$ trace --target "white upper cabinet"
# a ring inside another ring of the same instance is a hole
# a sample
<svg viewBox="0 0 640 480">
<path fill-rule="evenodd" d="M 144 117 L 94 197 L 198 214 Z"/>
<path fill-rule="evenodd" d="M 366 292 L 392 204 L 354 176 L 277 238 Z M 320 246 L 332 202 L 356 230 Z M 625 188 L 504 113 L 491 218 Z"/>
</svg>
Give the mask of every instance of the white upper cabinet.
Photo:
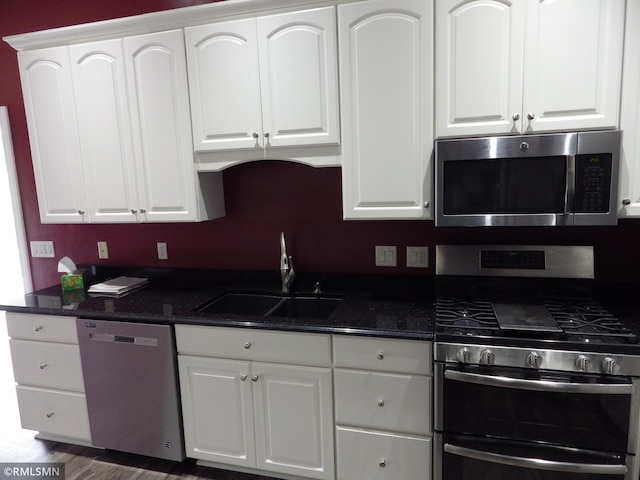
<svg viewBox="0 0 640 480">
<path fill-rule="evenodd" d="M 75 102 L 67 47 L 56 47 L 33 51 L 19 52 L 18 57 L 30 142 L 41 221 L 45 223 L 83 223 L 86 206 L 85 192 L 79 139 L 76 124 Z"/>
<path fill-rule="evenodd" d="M 317 9 L 185 28 L 195 151 L 210 152 L 244 149 L 255 151 L 246 158 L 262 158 L 268 148 L 326 145 L 336 145 L 340 142 L 337 79 L 335 12 L 333 6 Z"/>
<path fill-rule="evenodd" d="M 625 5 L 624 0 L 557 0 L 553 2 L 536 0 L 516 1 L 488 0 L 438 0 L 436 4 L 436 133 L 437 137 L 482 134 L 525 133 L 538 131 L 618 127 Z"/>
<path fill-rule="evenodd" d="M 433 102 L 433 7 L 431 2 L 423 0 L 371 0 L 338 6 L 340 49 L 340 84 L 343 126 L 343 215 L 345 219 L 373 219 L 430 218 L 431 178 L 430 160 L 433 144 L 432 106 Z"/>
</svg>

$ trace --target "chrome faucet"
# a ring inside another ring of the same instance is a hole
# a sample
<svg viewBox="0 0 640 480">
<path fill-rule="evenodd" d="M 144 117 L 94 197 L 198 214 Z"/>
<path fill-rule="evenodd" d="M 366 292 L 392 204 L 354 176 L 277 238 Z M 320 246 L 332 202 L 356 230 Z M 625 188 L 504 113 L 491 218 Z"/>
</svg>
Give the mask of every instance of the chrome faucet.
<svg viewBox="0 0 640 480">
<path fill-rule="evenodd" d="M 285 237 L 284 232 L 281 232 L 280 240 L 281 246 L 280 270 L 281 274 L 282 284 L 282 292 L 288 293 L 293 282 L 295 276 L 295 272 L 293 266 L 292 257 L 287 255 L 286 248 Z"/>
</svg>

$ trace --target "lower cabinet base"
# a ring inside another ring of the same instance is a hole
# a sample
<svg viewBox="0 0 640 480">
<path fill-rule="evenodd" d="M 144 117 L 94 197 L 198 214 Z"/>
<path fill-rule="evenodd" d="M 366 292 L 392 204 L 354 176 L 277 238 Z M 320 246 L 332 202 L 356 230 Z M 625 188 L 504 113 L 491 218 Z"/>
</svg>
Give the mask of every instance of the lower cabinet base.
<svg viewBox="0 0 640 480">
<path fill-rule="evenodd" d="M 263 470 L 254 469 L 250 468 L 213 462 L 202 460 L 197 460 L 195 464 L 201 466 L 226 470 L 257 475 L 264 477 L 270 477 L 285 480 L 301 480 L 305 478 L 300 476 L 283 474 L 283 473 L 266 472 Z"/>
<path fill-rule="evenodd" d="M 63 443 L 95 448 L 101 448 L 99 447 L 94 447 L 90 441 L 82 440 L 80 439 L 61 436 L 44 432 L 38 432 L 35 436 L 36 439 L 42 440 L 53 441 Z"/>
</svg>

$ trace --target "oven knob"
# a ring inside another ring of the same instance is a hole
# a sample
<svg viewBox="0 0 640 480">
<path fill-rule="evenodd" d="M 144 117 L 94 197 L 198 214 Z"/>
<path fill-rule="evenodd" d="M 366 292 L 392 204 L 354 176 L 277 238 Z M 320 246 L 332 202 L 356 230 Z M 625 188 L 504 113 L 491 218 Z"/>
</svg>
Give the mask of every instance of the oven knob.
<svg viewBox="0 0 640 480">
<path fill-rule="evenodd" d="M 457 358 L 460 363 L 469 363 L 470 361 L 470 353 L 468 349 L 466 348 L 462 348 L 457 351 Z"/>
<path fill-rule="evenodd" d="M 583 355 L 579 355 L 576 360 L 575 362 L 575 366 L 578 370 L 582 372 L 586 372 L 589 368 L 590 360 L 587 356 Z"/>
<path fill-rule="evenodd" d="M 484 349 L 480 354 L 480 364 L 487 365 L 493 365 L 495 362 L 495 355 L 491 350 L 487 349 Z"/>
<path fill-rule="evenodd" d="M 537 352 L 534 351 L 530 353 L 529 354 L 526 359 L 527 366 L 531 367 L 532 368 L 539 368 L 542 362 L 542 356 Z"/>
<path fill-rule="evenodd" d="M 618 370 L 618 364 L 617 362 L 614 358 L 610 357 L 605 357 L 602 362 L 601 368 L 602 368 L 603 373 L 608 374 L 615 374 Z"/>
</svg>

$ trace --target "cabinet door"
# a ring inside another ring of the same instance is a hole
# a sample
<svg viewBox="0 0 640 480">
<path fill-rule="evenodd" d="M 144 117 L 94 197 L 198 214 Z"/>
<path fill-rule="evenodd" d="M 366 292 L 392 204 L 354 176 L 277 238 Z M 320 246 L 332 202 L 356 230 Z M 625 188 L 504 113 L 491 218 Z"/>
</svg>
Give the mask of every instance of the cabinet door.
<svg viewBox="0 0 640 480">
<path fill-rule="evenodd" d="M 338 144 L 340 139 L 339 130 L 336 30 L 334 6 L 299 12 L 294 12 L 258 18 L 257 25 L 259 43 L 260 75 L 262 91 L 263 123 L 266 147 L 330 144 Z"/>
<path fill-rule="evenodd" d="M 87 214 L 90 222 L 133 222 L 139 220 L 135 212 L 138 208 L 137 190 L 127 95 L 124 58 L 121 39 L 86 44 L 69 46 L 69 52 L 71 61 L 83 163 L 88 207 Z"/>
<path fill-rule="evenodd" d="M 252 381 L 254 389 L 254 403 L 256 428 L 257 469 L 318 479 L 335 479 L 334 464 L 332 388 L 331 370 L 327 368 L 304 367 L 259 363 L 252 363 Z"/>
<path fill-rule="evenodd" d="M 493 134 L 520 131 L 522 122 L 523 53 L 525 6 L 524 1 L 508 2 L 493 0 L 437 0 L 436 7 L 436 137 L 476 134 Z M 567 33 L 563 27 L 561 34 Z M 554 80 L 560 75 L 556 74 Z"/>
<path fill-rule="evenodd" d="M 132 128 L 137 168 L 138 185 L 143 218 L 147 221 L 191 221 L 197 219 L 196 202 L 196 177 L 192 145 L 186 63 L 182 29 L 127 38 L 123 39 L 127 65 L 127 81 L 131 108 Z"/>
<path fill-rule="evenodd" d="M 33 51 L 19 52 L 18 58 L 34 171 L 41 223 L 83 223 L 86 206 L 84 183 L 70 65 L 67 46 Z"/>
<path fill-rule="evenodd" d="M 528 0 L 525 60 L 525 83 L 523 109 L 525 130 L 554 130 L 588 128 L 618 127 L 619 115 L 624 30 L 625 0 L 566 0 L 551 2 Z"/>
<path fill-rule="evenodd" d="M 340 69 L 343 122 L 343 210 L 345 219 L 356 218 L 384 219 L 407 218 L 429 218 L 429 208 L 431 176 L 429 165 L 433 142 L 432 109 L 432 53 L 433 21 L 431 4 L 422 0 L 373 0 L 338 6 L 340 45 Z"/>
<path fill-rule="evenodd" d="M 260 88 L 260 80 L 255 19 L 245 19 L 202 26 L 190 27 L 185 29 L 191 98 L 191 108 L 193 123 L 193 139 L 196 151 L 208 151 L 242 149 L 263 149 Z"/>
<path fill-rule="evenodd" d="M 178 355 L 178 361 L 183 413 L 186 451 L 189 457 L 245 467 L 255 467 L 254 422 L 251 389 L 249 362 Z"/>
</svg>

